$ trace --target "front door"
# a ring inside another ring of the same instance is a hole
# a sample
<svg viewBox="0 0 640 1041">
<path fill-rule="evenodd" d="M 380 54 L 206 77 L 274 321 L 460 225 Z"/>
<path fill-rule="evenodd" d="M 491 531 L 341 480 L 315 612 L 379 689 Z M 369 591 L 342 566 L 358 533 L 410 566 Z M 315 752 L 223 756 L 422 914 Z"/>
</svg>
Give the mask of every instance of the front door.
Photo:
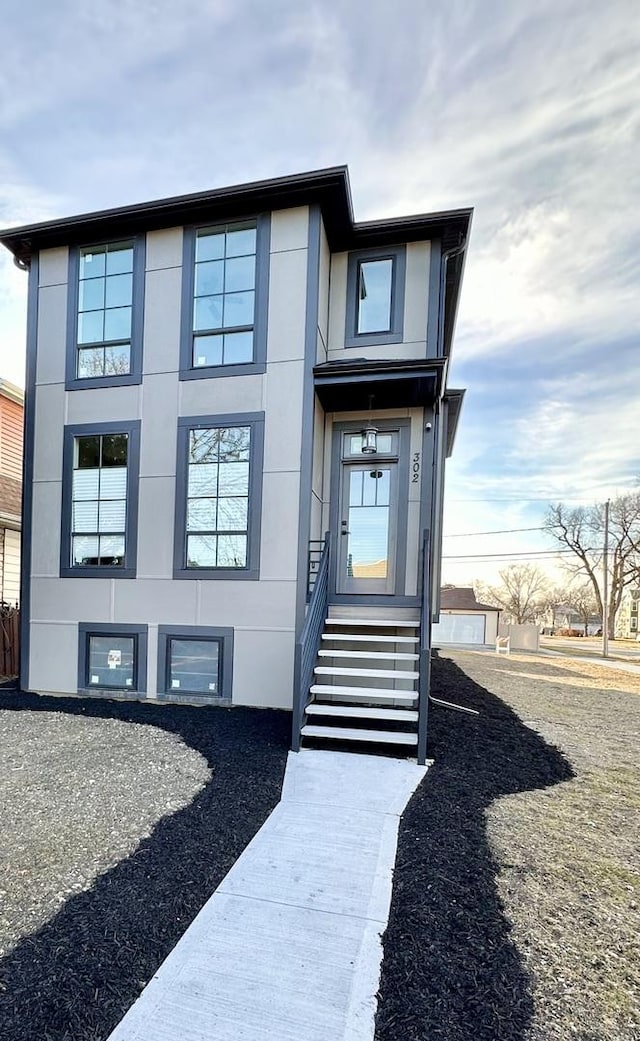
<svg viewBox="0 0 640 1041">
<path fill-rule="evenodd" d="M 338 551 L 336 591 L 343 594 L 354 593 L 388 594 L 395 592 L 396 574 L 396 563 L 398 488 L 398 460 L 378 459 L 375 455 L 366 461 L 342 461 L 338 543 Z"/>
</svg>

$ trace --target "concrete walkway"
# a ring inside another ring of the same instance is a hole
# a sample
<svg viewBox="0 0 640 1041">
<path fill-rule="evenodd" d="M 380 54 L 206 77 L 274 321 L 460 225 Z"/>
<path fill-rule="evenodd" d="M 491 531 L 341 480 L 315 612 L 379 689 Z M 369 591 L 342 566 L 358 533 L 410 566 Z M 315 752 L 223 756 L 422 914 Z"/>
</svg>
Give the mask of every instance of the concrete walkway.
<svg viewBox="0 0 640 1041">
<path fill-rule="evenodd" d="M 381 940 L 388 918 L 400 815 L 427 769 L 403 760 L 346 753 L 307 750 L 289 756 L 281 801 L 113 1033 L 108 1041 L 372 1041 L 382 952 Z"/>
</svg>

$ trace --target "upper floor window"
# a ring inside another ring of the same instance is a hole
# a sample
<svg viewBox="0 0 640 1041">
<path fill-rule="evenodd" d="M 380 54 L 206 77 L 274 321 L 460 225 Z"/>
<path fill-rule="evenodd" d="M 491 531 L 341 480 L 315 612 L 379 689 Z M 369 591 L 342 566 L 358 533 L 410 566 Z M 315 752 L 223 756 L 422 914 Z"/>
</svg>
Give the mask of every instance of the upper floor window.
<svg viewBox="0 0 640 1041">
<path fill-rule="evenodd" d="M 85 425 L 66 428 L 64 448 L 63 525 L 61 575 L 65 577 L 89 574 L 93 576 L 107 573 L 130 577 L 135 573 L 135 536 L 137 505 L 137 482 L 140 421 L 120 424 Z"/>
<path fill-rule="evenodd" d="M 142 303 L 144 260 L 144 246 L 141 238 L 82 247 L 71 250 L 69 282 L 69 342 L 67 364 L 67 389 L 86 387 L 139 382 L 141 369 Z"/>
<path fill-rule="evenodd" d="M 406 250 L 404 246 L 387 249 L 378 249 L 360 253 L 353 253 L 349 256 L 347 276 L 347 310 L 345 334 L 345 346 L 361 346 L 369 344 L 401 342 L 403 337 L 403 323 Z"/>
<path fill-rule="evenodd" d="M 181 378 L 237 374 L 264 370 L 266 347 L 266 317 L 269 251 L 269 226 L 267 217 L 256 220 L 185 230 L 185 236 Z"/>
<path fill-rule="evenodd" d="M 382 332 L 391 330 L 391 311 L 394 258 L 386 258 L 378 260 L 361 261 L 358 266 L 357 333 Z"/>
<path fill-rule="evenodd" d="M 176 570 L 178 578 L 190 573 L 194 577 L 257 576 L 259 542 L 263 425 L 262 414 L 179 420 L 178 497 L 181 513 L 176 532 Z"/>
</svg>

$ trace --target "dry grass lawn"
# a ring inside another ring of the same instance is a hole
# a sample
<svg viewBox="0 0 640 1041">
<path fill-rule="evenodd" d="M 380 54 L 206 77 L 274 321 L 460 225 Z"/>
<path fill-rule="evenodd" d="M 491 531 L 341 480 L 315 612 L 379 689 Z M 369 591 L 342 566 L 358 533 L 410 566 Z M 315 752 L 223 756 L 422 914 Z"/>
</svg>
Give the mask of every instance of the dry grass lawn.
<svg viewBox="0 0 640 1041">
<path fill-rule="evenodd" d="M 499 867 L 497 888 L 513 930 L 513 937 L 531 980 L 535 1011 L 527 1033 L 527 1041 L 635 1041 L 640 1033 L 640 676 L 587 661 L 516 654 L 506 657 L 452 650 L 441 656 L 451 658 L 471 679 L 499 697 L 550 744 L 558 747 L 571 763 L 576 778 L 552 787 L 505 796 L 494 801 L 487 813 L 489 843 Z"/>
</svg>

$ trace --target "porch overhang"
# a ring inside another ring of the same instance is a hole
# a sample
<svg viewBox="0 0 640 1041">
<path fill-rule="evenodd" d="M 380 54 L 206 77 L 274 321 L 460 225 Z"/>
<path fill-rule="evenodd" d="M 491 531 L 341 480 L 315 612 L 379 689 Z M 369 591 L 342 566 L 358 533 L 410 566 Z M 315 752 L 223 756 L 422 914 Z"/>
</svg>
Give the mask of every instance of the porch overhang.
<svg viewBox="0 0 640 1041">
<path fill-rule="evenodd" d="M 445 358 L 436 359 L 392 360 L 373 361 L 363 359 L 323 363 L 314 367 L 314 383 L 317 396 L 326 412 L 356 412 L 372 410 L 420 407 L 434 404 L 442 395 L 447 363 Z"/>
</svg>

